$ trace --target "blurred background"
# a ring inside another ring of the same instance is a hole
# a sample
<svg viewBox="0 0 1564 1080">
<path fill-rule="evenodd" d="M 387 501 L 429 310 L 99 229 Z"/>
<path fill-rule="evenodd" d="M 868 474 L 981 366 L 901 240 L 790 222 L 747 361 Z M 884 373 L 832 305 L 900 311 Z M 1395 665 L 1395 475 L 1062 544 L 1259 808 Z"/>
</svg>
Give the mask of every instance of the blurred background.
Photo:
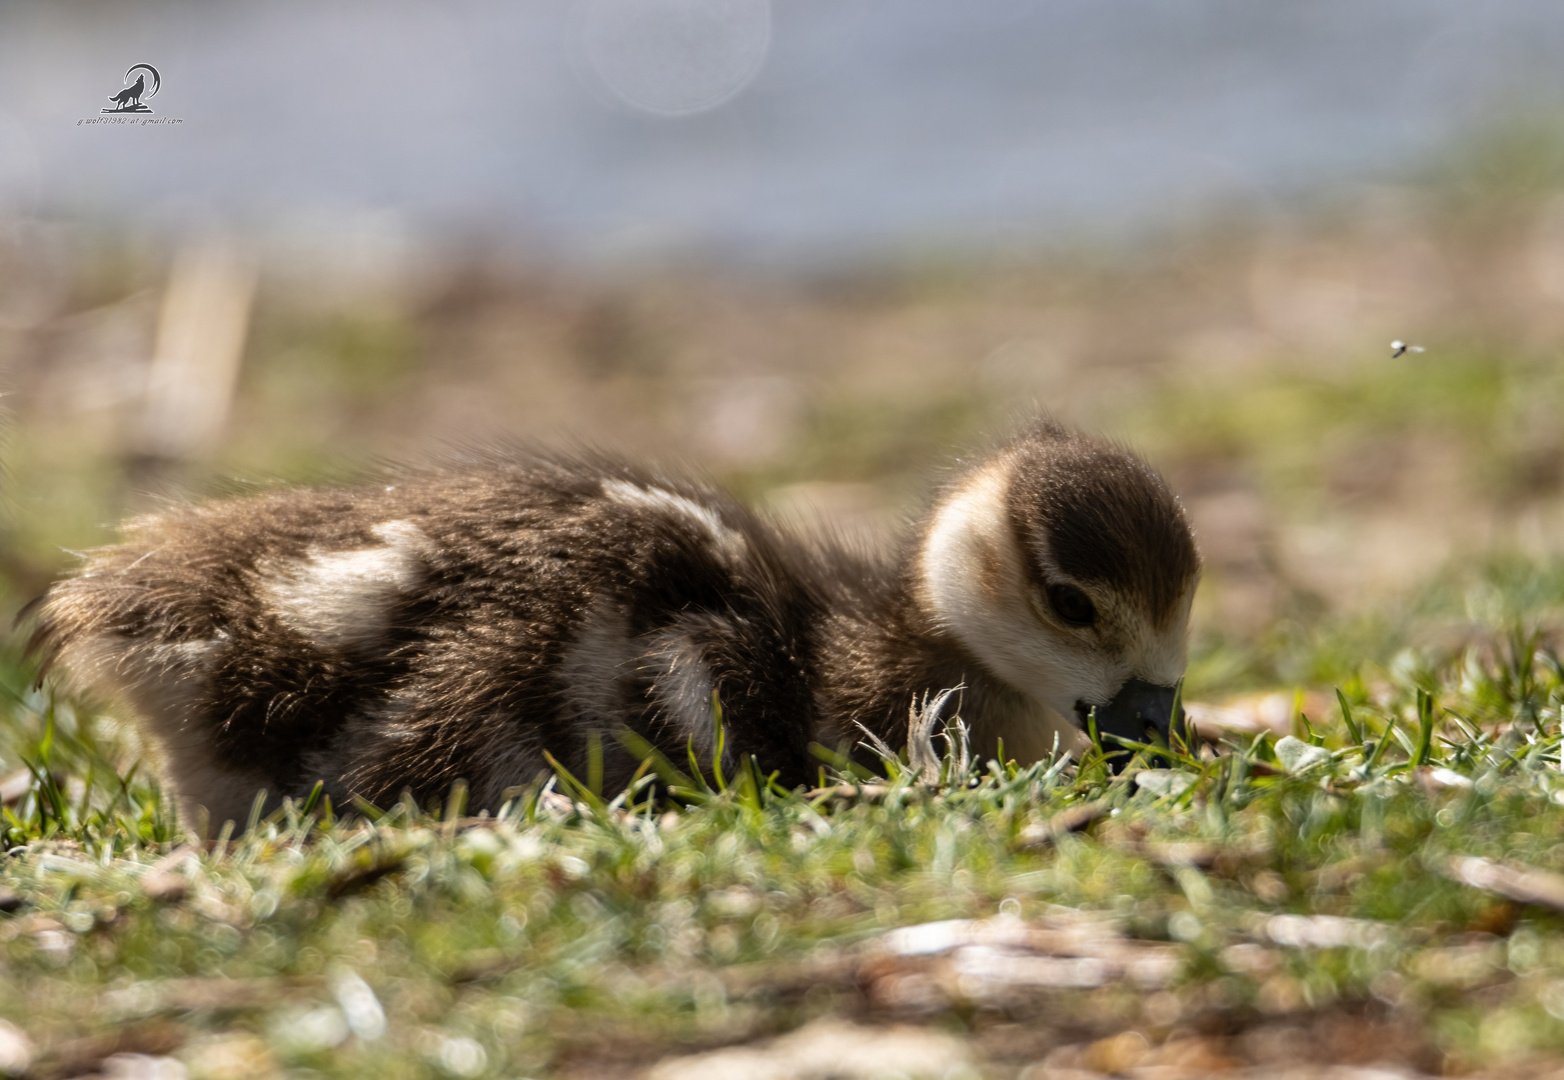
<svg viewBox="0 0 1564 1080">
<path fill-rule="evenodd" d="M 824 518 L 875 543 L 893 534 L 942 464 L 1036 410 L 1135 444 L 1168 474 L 1192 512 L 1209 568 L 1197 611 L 1199 678 L 1212 688 L 1310 676 L 1261 647 L 1332 619 L 1372 618 L 1393 599 L 1465 581 L 1472 565 L 1554 566 L 1564 527 L 1564 10 L 1555 0 L 1342 0 L 1258 5 L 1246 0 L 987 0 L 613 0 L 144 3 L 0 2 L 0 505 L 0 619 L 131 514 L 168 497 L 353 476 L 374 463 L 498 440 L 595 444 L 662 461 L 689 461 L 757 503 L 795 519 Z M 160 73 L 147 124 L 91 124 L 141 63 Z"/>
</svg>

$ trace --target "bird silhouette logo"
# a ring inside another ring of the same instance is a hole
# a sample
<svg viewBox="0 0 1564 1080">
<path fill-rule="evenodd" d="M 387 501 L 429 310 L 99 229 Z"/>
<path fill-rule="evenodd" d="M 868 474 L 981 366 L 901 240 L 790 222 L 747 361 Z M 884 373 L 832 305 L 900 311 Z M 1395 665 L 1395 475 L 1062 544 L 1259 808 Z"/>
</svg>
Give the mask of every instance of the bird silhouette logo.
<svg viewBox="0 0 1564 1080">
<path fill-rule="evenodd" d="M 142 101 L 143 96 L 149 98 L 155 96 L 160 88 L 161 78 L 156 68 L 149 64 L 136 64 L 127 71 L 124 78 L 124 88 L 117 93 L 108 97 L 115 107 L 101 109 L 101 113 L 128 113 L 151 114 L 153 109 Z M 151 85 L 149 90 L 147 83 L 147 74 L 151 76 Z M 137 77 L 133 83 L 129 81 L 134 73 Z"/>
</svg>

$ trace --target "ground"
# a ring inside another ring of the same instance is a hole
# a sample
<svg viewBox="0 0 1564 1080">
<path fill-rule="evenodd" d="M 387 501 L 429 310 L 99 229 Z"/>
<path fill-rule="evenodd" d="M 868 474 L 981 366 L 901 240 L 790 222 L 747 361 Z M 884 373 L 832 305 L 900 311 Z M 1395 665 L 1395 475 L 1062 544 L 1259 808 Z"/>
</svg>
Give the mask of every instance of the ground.
<svg viewBox="0 0 1564 1080">
<path fill-rule="evenodd" d="M 1564 1070 L 1564 679 L 1557 653 L 1564 619 L 1563 217 L 1558 160 L 1527 172 L 1526 139 L 1468 152 L 1452 170 L 1272 226 L 1204 225 L 1123 249 L 1006 261 L 948 257 L 788 279 L 677 271 L 601 283 L 480 260 L 420 260 L 420 274 L 368 295 L 287 274 L 256 280 L 210 251 L 177 261 L 80 230 L 12 231 L 0 245 L 0 364 L 8 370 L 0 613 L 14 611 L 123 515 L 177 494 L 355 474 L 373 454 L 413 459 L 450 438 L 589 439 L 641 456 L 692 457 L 756 503 L 883 543 L 948 457 L 1037 408 L 1134 443 L 1165 471 L 1189 508 L 1206 561 L 1185 694 L 1212 739 L 1169 767 L 963 762 L 954 748 L 937 778 L 886 761 L 883 776 L 835 775 L 817 792 L 788 792 L 681 762 L 675 798 L 591 790 L 586 777 L 541 781 L 495 818 L 470 819 L 460 803 L 345 814 L 321 802 L 289 807 L 207 846 L 183 836 L 132 729 L 110 709 L 39 687 L 15 640 L 0 646 L 0 1074 L 33 1076 L 1080 1077 L 1543 1075 Z M 157 299 L 172 264 L 168 294 L 215 295 L 232 363 L 210 374 L 200 416 L 156 396 L 147 357 L 182 305 Z M 147 431 L 168 417 L 217 441 L 162 446 Z M 1393 338 L 1427 348 L 1392 358 Z"/>
<path fill-rule="evenodd" d="M 773 791 L 751 773 L 664 778 L 678 798 L 654 801 L 647 788 L 598 794 L 568 775 L 526 793 L 498 817 L 466 818 L 460 803 L 338 818 L 327 805 L 289 807 L 210 847 L 181 839 L 127 729 L 30 685 L 24 665 L 5 667 L 5 760 L 25 767 L 4 782 L 7 858 L 0 873 L 0 1066 L 30 1077 L 181 1067 L 188 1076 L 1069 1076 L 1324 1075 L 1347 1064 L 1430 1074 L 1540 1075 L 1564 1064 L 1564 876 L 1560 714 L 1564 674 L 1548 640 L 1513 628 L 1560 599 L 1556 582 L 1489 569 L 1468 583 L 1511 617 L 1500 625 L 1470 624 L 1464 644 L 1445 654 L 1403 652 L 1287 722 L 1292 734 L 1233 732 L 1166 768 L 1108 771 L 1099 758 L 1026 767 L 946 759 L 937 778 L 886 761 L 886 778 L 845 776 L 813 793 Z M 1230 721 L 1261 713 L 1251 695 L 1230 702 Z"/>
</svg>

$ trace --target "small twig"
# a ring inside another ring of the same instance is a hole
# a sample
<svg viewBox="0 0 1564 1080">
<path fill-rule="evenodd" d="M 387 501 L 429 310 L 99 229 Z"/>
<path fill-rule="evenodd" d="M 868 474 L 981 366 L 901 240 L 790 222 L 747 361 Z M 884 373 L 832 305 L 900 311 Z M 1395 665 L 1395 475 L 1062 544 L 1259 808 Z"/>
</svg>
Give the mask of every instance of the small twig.
<svg viewBox="0 0 1564 1080">
<path fill-rule="evenodd" d="M 1055 814 L 1046 821 L 1030 825 L 1023 829 L 1018 837 L 1018 846 L 1024 849 L 1035 849 L 1050 846 L 1063 834 L 1082 831 L 1111 812 L 1111 806 L 1105 799 L 1069 807 Z"/>
<path fill-rule="evenodd" d="M 892 790 L 888 784 L 840 784 L 814 788 L 805 792 L 805 797 L 809 799 L 829 798 L 850 801 L 874 802 L 883 799 Z"/>
<path fill-rule="evenodd" d="M 458 963 L 446 973 L 447 980 L 453 984 L 489 981 L 501 977 L 515 970 L 524 963 L 524 958 L 516 954 L 497 948 L 475 950 L 464 954 Z"/>
<path fill-rule="evenodd" d="M 1458 856 L 1448 859 L 1438 870 L 1450 880 L 1496 894 L 1514 902 L 1546 907 L 1556 911 L 1564 911 L 1564 876 L 1520 864 L 1504 863 L 1481 857 Z"/>
<path fill-rule="evenodd" d="M 1133 846 L 1137 854 L 1153 864 L 1170 869 L 1189 866 L 1202 871 L 1216 871 L 1225 875 L 1233 873 L 1241 866 L 1263 860 L 1271 855 L 1273 850 L 1269 838 L 1259 836 L 1225 844 L 1216 844 L 1203 841 L 1137 842 Z"/>
<path fill-rule="evenodd" d="M 328 899 L 334 901 L 363 889 L 384 877 L 402 869 L 406 862 L 406 853 L 381 849 L 368 851 L 367 857 L 356 854 L 354 862 L 333 874 L 326 885 L 326 895 Z"/>
</svg>

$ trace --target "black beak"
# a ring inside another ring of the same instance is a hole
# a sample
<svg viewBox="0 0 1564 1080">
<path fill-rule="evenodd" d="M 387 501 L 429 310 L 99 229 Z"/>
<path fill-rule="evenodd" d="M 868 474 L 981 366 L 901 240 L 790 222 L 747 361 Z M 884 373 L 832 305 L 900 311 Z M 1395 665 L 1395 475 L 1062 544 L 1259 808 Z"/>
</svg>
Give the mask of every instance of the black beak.
<svg viewBox="0 0 1564 1080">
<path fill-rule="evenodd" d="M 1096 728 L 1100 736 L 1114 736 L 1134 742 L 1171 745 L 1174 734 L 1187 743 L 1183 709 L 1179 707 L 1175 716 L 1175 704 L 1178 697 L 1178 687 L 1158 685 L 1132 678 L 1122 686 L 1111 701 L 1104 705 L 1091 706 L 1084 702 L 1076 702 L 1076 708 L 1083 729 L 1089 730 L 1089 716 L 1094 707 Z M 1108 739 L 1103 746 L 1111 753 L 1115 745 Z M 1121 764 L 1131 756 L 1126 752 L 1117 761 Z M 1170 762 L 1159 760 L 1156 765 L 1165 766 Z"/>
</svg>

